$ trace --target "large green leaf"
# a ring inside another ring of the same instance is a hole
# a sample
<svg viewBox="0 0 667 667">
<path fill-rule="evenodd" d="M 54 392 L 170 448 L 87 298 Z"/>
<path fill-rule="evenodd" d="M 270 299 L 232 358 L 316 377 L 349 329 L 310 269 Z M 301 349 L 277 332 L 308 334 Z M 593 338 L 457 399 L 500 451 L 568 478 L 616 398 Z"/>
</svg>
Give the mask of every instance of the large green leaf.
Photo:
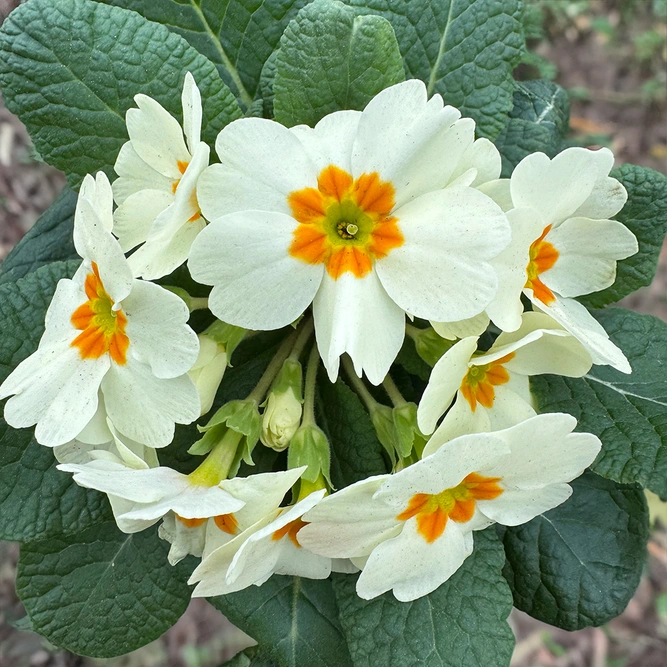
<svg viewBox="0 0 667 667">
<path fill-rule="evenodd" d="M 331 468 L 332 480 L 335 488 L 341 488 L 370 476 L 388 472 L 382 448 L 368 414 L 357 395 L 339 378 L 335 384 L 329 382 L 325 374 L 321 373 L 318 378 L 317 391 L 317 423 L 326 433 L 330 441 L 332 453 Z"/>
<path fill-rule="evenodd" d="M 506 620 L 512 608 L 512 597 L 506 581 L 502 575 L 504 556 L 502 545 L 491 529 L 475 535 L 475 550 L 451 579 L 429 595 L 409 603 L 398 602 L 390 592 L 370 601 L 360 599 L 355 592 L 356 577 L 348 575 L 334 575 L 334 589 L 338 603 L 340 618 L 347 640 L 354 667 L 460 667 L 464 665 L 472 667 L 509 665 L 514 645 L 513 634 Z"/>
<path fill-rule="evenodd" d="M 234 96 L 220 78 L 214 65 L 179 36 L 133 12 L 84 0 L 32 0 L 14 11 L 3 24 L 0 33 L 0 86 L 9 109 L 25 123 L 37 149 L 45 160 L 65 172 L 71 186 L 77 185 L 86 173 L 104 169 L 110 177 L 120 147 L 127 139 L 125 112 L 134 105 L 134 95 L 144 93 L 156 99 L 176 117 L 181 118 L 180 93 L 186 70 L 192 73 L 201 91 L 204 102 L 203 138 L 211 144 L 223 126 L 242 115 Z"/>
<path fill-rule="evenodd" d="M 281 667 L 348 667 L 352 665 L 338 619 L 338 611 L 330 580 L 315 580 L 274 575 L 260 587 L 252 586 L 240 592 L 208 599 L 229 620 L 258 641 L 260 649 L 265 657 L 273 659 Z"/>
<path fill-rule="evenodd" d="M 553 158 L 560 150 L 568 128 L 570 104 L 568 96 L 564 89 L 553 82 L 538 80 L 519 83 L 514 93 L 513 106 L 506 124 L 495 142 L 501 153 L 503 166 L 502 177 L 509 177 L 513 170 L 522 159 L 533 152 L 543 152 Z"/>
<path fill-rule="evenodd" d="M 82 488 L 73 483 L 71 477 L 57 470 L 52 450 L 37 443 L 32 436 L 33 429 L 12 429 L 0 418 L 0 539 L 22 541 L 79 531 L 109 517 L 108 503 L 103 495 Z M 16 282 L 0 285 L 0 381 L 4 380 L 13 368 L 36 349 L 44 328 L 45 313 L 59 280 L 71 276 L 77 267 L 75 262 L 58 262 L 43 267 Z"/>
<path fill-rule="evenodd" d="M 106 3 L 135 10 L 150 20 L 161 23 L 182 36 L 195 48 L 215 63 L 221 76 L 246 108 L 251 106 L 253 99 L 264 96 L 259 86 L 262 67 L 277 47 L 281 36 L 288 23 L 309 0 L 201 0 L 101 0 Z"/>
<path fill-rule="evenodd" d="M 515 84 L 512 75 L 513 68 L 518 64 L 525 46 L 521 23 L 521 0 L 386 0 L 345 0 L 360 12 L 380 14 L 390 21 L 394 29 L 404 61 L 406 72 L 410 78 L 418 78 L 427 83 L 429 93 L 441 93 L 446 103 L 460 109 L 463 114 L 476 120 L 479 135 L 494 139 L 505 126 L 508 112 L 512 109 Z"/>
<path fill-rule="evenodd" d="M 589 307 L 599 308 L 619 300 L 644 286 L 650 285 L 654 277 L 667 230 L 667 176 L 651 169 L 632 165 L 624 165 L 618 169 L 614 170 L 611 175 L 619 180 L 628 191 L 628 201 L 616 218 L 628 227 L 637 237 L 639 244 L 639 253 L 618 262 L 616 279 L 613 285 L 602 291 L 580 298 Z"/>
<path fill-rule="evenodd" d="M 372 98 L 384 88 L 404 80 L 404 72 L 398 44 L 391 25 L 386 19 L 376 16 L 358 16 L 353 9 L 336 0 L 317 0 L 303 9 L 288 26 L 280 42 L 280 47 L 275 60 L 276 72 L 273 84 L 273 106 L 276 120 L 288 126 L 304 123 L 313 126 L 325 115 L 340 109 L 363 109 Z"/>
<path fill-rule="evenodd" d="M 621 483 L 638 483 L 663 496 L 667 496 L 667 374 L 667 323 L 651 316 L 641 315 L 621 309 L 610 309 L 597 313 L 597 318 L 629 359 L 633 372 L 629 376 L 606 366 L 594 366 L 589 374 L 579 379 L 548 375 L 531 378 L 531 386 L 541 412 L 568 412 L 579 420 L 578 430 L 594 433 L 602 439 L 603 447 L 592 468 L 597 474 Z"/>
<path fill-rule="evenodd" d="M 22 546 L 18 567 L 17 590 L 29 616 L 34 630 L 56 645 L 82 655 L 98 657 L 111 657 L 125 654 L 154 640 L 175 623 L 185 610 L 190 600 L 190 589 L 186 582 L 192 569 L 189 559 L 173 567 L 167 561 L 168 543 L 157 537 L 157 527 L 131 535 L 121 533 L 112 521 L 92 527 L 78 535 L 31 542 Z"/>
<path fill-rule="evenodd" d="M 591 473 L 587 473 L 572 483 L 574 493 L 567 502 L 523 525 L 506 529 L 503 537 L 507 559 L 505 574 L 513 591 L 515 605 L 538 619 L 568 630 L 600 625 L 619 615 L 632 597 L 639 583 L 646 556 L 646 545 L 649 533 L 646 499 L 642 491 L 634 486 L 622 486 Z"/>
<path fill-rule="evenodd" d="M 72 239 L 73 219 L 77 198 L 76 193 L 66 187 L 55 201 L 39 219 L 9 254 L 0 266 L 0 284 L 14 281 L 44 265 L 53 262 L 78 258 Z"/>
</svg>

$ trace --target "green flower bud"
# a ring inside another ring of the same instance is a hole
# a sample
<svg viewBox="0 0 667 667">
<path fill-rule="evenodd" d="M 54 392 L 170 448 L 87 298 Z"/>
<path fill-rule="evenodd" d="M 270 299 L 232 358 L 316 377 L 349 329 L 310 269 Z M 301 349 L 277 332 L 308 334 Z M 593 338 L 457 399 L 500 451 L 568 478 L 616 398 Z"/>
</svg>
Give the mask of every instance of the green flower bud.
<svg viewBox="0 0 667 667">
<path fill-rule="evenodd" d="M 261 418 L 256 400 L 251 399 L 232 401 L 224 405 L 218 410 L 204 427 L 197 427 L 205 436 L 190 448 L 190 453 L 204 453 L 222 438 L 227 430 L 232 430 L 244 436 L 242 460 L 253 466 L 252 452 L 259 439 L 261 428 Z"/>
<path fill-rule="evenodd" d="M 261 440 L 264 445 L 278 451 L 282 451 L 288 447 L 301 422 L 302 414 L 302 368 L 300 363 L 293 359 L 287 359 L 284 363 L 274 382 L 266 400 L 262 421 Z"/>
<path fill-rule="evenodd" d="M 380 442 L 389 456 L 393 466 L 396 462 L 396 452 L 399 446 L 398 437 L 394 423 L 392 408 L 376 403 L 370 410 L 370 416 L 377 435 Z"/>
<path fill-rule="evenodd" d="M 393 419 L 397 436 L 398 445 L 397 451 L 400 458 L 404 459 L 410 456 L 413 450 L 417 452 L 417 457 L 420 458 L 428 438 L 419 430 L 417 419 L 417 405 L 410 402 L 402 405 L 393 409 Z"/>
<path fill-rule="evenodd" d="M 452 346 L 456 341 L 447 340 L 441 337 L 432 327 L 424 329 L 418 329 L 412 330 L 411 336 L 414 342 L 417 353 L 429 366 L 434 366 L 437 362 Z"/>
<path fill-rule="evenodd" d="M 189 371 L 189 375 L 195 384 L 199 393 L 201 406 L 200 415 L 206 414 L 212 407 L 216 393 L 225 373 L 228 359 L 225 346 L 218 343 L 206 334 L 199 334 L 200 349 L 199 354 L 193 368 Z"/>
<path fill-rule="evenodd" d="M 313 485 L 322 476 L 331 488 L 330 471 L 330 445 L 327 437 L 321 429 L 314 424 L 305 424 L 296 431 L 289 447 L 288 454 L 288 469 L 304 466 L 304 464 L 307 468 L 300 479 Z"/>
</svg>

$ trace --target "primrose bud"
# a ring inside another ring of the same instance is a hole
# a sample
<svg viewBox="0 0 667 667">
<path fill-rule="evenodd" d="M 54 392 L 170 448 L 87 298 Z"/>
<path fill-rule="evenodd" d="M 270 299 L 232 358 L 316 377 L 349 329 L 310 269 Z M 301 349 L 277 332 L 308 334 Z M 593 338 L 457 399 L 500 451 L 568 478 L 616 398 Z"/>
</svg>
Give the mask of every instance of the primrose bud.
<svg viewBox="0 0 667 667">
<path fill-rule="evenodd" d="M 190 448 L 189 452 L 198 454 L 205 453 L 224 437 L 227 430 L 235 431 L 243 436 L 243 460 L 250 465 L 253 465 L 252 452 L 259 439 L 261 428 L 261 421 L 257 401 L 249 399 L 231 401 L 220 408 L 204 427 L 198 427 L 200 432 L 204 433 L 203 437 Z"/>
<path fill-rule="evenodd" d="M 228 359 L 225 346 L 216 342 L 205 334 L 199 334 L 200 350 L 196 362 L 188 374 L 196 385 L 200 398 L 200 415 L 206 414 L 211 409 L 217 391 L 226 370 Z"/>
<path fill-rule="evenodd" d="M 301 422 L 302 414 L 302 368 L 300 363 L 293 359 L 287 359 L 284 363 L 269 392 L 265 405 L 262 422 L 261 435 L 261 440 L 264 445 L 277 451 L 282 451 L 288 447 Z"/>
<path fill-rule="evenodd" d="M 441 337 L 434 329 L 429 327 L 425 329 L 418 329 L 411 334 L 418 354 L 428 365 L 434 366 L 441 357 L 451 348 L 455 341 L 448 340 Z"/>
<path fill-rule="evenodd" d="M 312 423 L 301 426 L 293 436 L 288 453 L 288 468 L 291 469 L 307 465 L 306 471 L 301 475 L 301 480 L 311 485 L 324 478 L 331 488 L 330 473 L 330 445 L 327 437 L 319 427 Z"/>
<path fill-rule="evenodd" d="M 394 422 L 392 408 L 376 403 L 370 410 L 370 417 L 378 438 L 390 458 L 392 465 L 396 463 L 396 452 L 398 449 L 398 438 Z"/>
<path fill-rule="evenodd" d="M 402 405 L 393 409 L 393 419 L 397 436 L 398 447 L 397 451 L 401 459 L 409 457 L 414 449 L 419 459 L 426 444 L 427 438 L 419 429 L 417 422 L 417 405 L 410 402 Z"/>
</svg>

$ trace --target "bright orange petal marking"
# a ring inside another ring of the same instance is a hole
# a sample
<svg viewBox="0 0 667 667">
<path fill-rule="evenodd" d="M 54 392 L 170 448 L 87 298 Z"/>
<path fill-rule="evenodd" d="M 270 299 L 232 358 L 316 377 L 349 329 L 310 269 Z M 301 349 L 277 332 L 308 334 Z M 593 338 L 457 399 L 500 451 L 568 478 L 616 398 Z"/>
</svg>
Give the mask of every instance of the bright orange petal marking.
<svg viewBox="0 0 667 667">
<path fill-rule="evenodd" d="M 353 182 L 352 176 L 343 170 L 333 165 L 330 165 L 322 170 L 318 178 L 318 189 L 321 194 L 326 197 L 333 198 L 339 201 L 343 198 L 351 186 Z"/>
<path fill-rule="evenodd" d="M 353 246 L 348 246 L 333 251 L 327 264 L 327 271 L 332 278 L 337 279 L 346 272 L 351 272 L 356 278 L 361 278 L 368 274 L 372 269 L 372 259 L 362 250 Z"/>
<path fill-rule="evenodd" d="M 311 188 L 306 188 L 302 190 L 293 192 L 288 196 L 288 203 L 292 211 L 293 217 L 299 222 L 303 224 L 308 224 L 320 221 L 325 215 L 325 205 L 322 195 L 317 189 Z"/>
<path fill-rule="evenodd" d="M 394 196 L 395 194 L 395 188 L 389 182 L 381 181 L 377 172 L 373 172 L 369 174 L 363 174 L 356 180 L 352 189 L 352 194 L 358 205 L 361 209 L 368 213 L 374 213 L 380 216 L 387 216 L 393 208 L 395 204 Z"/>
<path fill-rule="evenodd" d="M 273 533 L 272 540 L 277 541 L 283 538 L 287 535 L 294 545 L 300 548 L 300 545 L 297 538 L 298 531 L 308 524 L 299 518 L 287 524 Z"/>
<path fill-rule="evenodd" d="M 232 535 L 236 534 L 238 530 L 238 522 L 236 518 L 232 512 L 227 514 L 219 515 L 214 517 L 214 521 L 217 527 L 222 531 Z"/>
<path fill-rule="evenodd" d="M 188 528 L 196 528 L 204 524 L 206 520 L 205 518 L 190 518 L 192 519 L 182 517 L 175 513 L 176 518 L 184 525 Z"/>
<path fill-rule="evenodd" d="M 477 473 L 471 473 L 456 487 L 446 489 L 437 494 L 416 494 L 409 500 L 407 508 L 395 518 L 401 521 L 406 521 L 416 516 L 417 521 L 417 531 L 428 543 L 432 543 L 444 533 L 448 519 L 459 523 L 465 523 L 471 520 L 475 512 L 476 500 L 493 500 L 502 494 L 503 490 L 499 483 L 502 478 L 498 477 L 485 477 Z"/>
<path fill-rule="evenodd" d="M 540 237 L 531 244 L 529 252 L 529 262 L 526 269 L 527 275 L 527 281 L 525 287 L 532 289 L 535 297 L 547 305 L 551 303 L 555 300 L 555 296 L 551 290 L 539 279 L 539 275 L 552 268 L 555 264 L 559 256 L 558 250 L 549 242 L 544 240 L 553 226 L 548 225 L 543 231 Z"/>
<path fill-rule="evenodd" d="M 390 215 L 395 205 L 394 197 L 395 191 L 391 183 L 382 181 L 376 172 L 363 174 L 355 180 L 349 173 L 334 165 L 329 165 L 319 173 L 317 188 L 309 187 L 289 193 L 288 201 L 293 217 L 301 224 L 294 230 L 294 237 L 288 252 L 294 257 L 311 264 L 324 263 L 330 276 L 335 279 L 348 272 L 359 278 L 363 278 L 372 270 L 374 261 L 387 256 L 392 249 L 400 246 L 405 242 L 397 220 Z"/>
<path fill-rule="evenodd" d="M 113 311 L 114 303 L 107 293 L 100 277 L 97 264 L 93 262 L 91 273 L 87 274 L 84 284 L 84 288 L 89 301 L 78 307 L 71 316 L 72 325 L 82 332 L 72 341 L 71 345 L 78 348 L 82 359 L 97 359 L 108 352 L 115 363 L 122 365 L 126 363 L 128 350 L 130 341 L 125 332 L 127 324 L 127 318 L 121 310 Z"/>
<path fill-rule="evenodd" d="M 297 227 L 294 233 L 294 237 L 289 249 L 290 254 L 312 264 L 322 263 L 325 260 L 329 253 L 326 242 L 326 234 L 317 227 L 313 225 L 302 224 Z"/>
<path fill-rule="evenodd" d="M 443 534 L 449 516 L 441 507 L 437 507 L 435 510 L 429 513 L 422 513 L 417 516 L 418 531 L 428 543 L 432 543 Z"/>
</svg>

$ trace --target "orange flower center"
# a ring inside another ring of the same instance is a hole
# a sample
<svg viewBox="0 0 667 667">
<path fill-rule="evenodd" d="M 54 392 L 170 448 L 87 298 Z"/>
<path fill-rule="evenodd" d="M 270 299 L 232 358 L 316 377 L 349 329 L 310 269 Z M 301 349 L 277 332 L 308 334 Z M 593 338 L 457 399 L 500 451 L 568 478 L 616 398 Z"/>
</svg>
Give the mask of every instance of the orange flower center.
<svg viewBox="0 0 667 667">
<path fill-rule="evenodd" d="M 78 348 L 82 359 L 96 359 L 108 352 L 114 362 L 123 366 L 127 360 L 126 356 L 130 341 L 125 332 L 127 318 L 121 310 L 113 310 L 114 303 L 107 293 L 100 277 L 97 264 L 92 262 L 92 271 L 86 277 L 84 286 L 88 301 L 75 310 L 71 317 L 71 321 L 75 328 L 82 331 L 74 340 L 71 345 Z"/>
<path fill-rule="evenodd" d="M 213 517 L 216 526 L 221 530 L 229 534 L 234 535 L 238 532 L 238 522 L 233 513 L 228 514 L 224 514 Z M 185 518 L 175 513 L 176 519 L 188 528 L 197 528 L 204 524 L 207 520 L 207 518 Z"/>
<path fill-rule="evenodd" d="M 511 353 L 498 360 L 485 365 L 474 365 L 470 367 L 460 386 L 460 391 L 469 404 L 473 413 L 479 403 L 486 408 L 492 408 L 495 397 L 494 386 L 507 383 L 510 379 L 508 371 L 502 366 L 513 358 L 516 353 Z"/>
<path fill-rule="evenodd" d="M 498 483 L 502 478 L 498 477 L 485 477 L 476 473 L 471 473 L 458 485 L 436 494 L 428 494 L 420 493 L 416 494 L 410 499 L 407 509 L 396 517 L 399 521 L 406 521 L 413 517 L 417 518 L 417 531 L 428 543 L 432 543 L 442 535 L 449 519 L 459 523 L 466 523 L 473 517 L 476 500 L 493 500 L 502 494 L 503 490 Z"/>
<path fill-rule="evenodd" d="M 532 289 L 535 297 L 547 305 L 554 301 L 555 297 L 552 291 L 539 279 L 539 275 L 552 268 L 555 264 L 559 256 L 557 249 L 545 239 L 545 238 L 553 226 L 549 225 L 544 230 L 541 236 L 531 244 L 529 252 L 529 262 L 526 269 L 527 273 L 527 281 L 524 287 Z"/>
<path fill-rule="evenodd" d="M 386 256 L 392 249 L 403 245 L 404 239 L 398 225 L 398 220 L 390 214 L 395 205 L 394 198 L 395 191 L 391 183 L 380 180 L 378 173 L 363 174 L 355 180 L 349 173 L 333 165 L 328 165 L 319 175 L 317 189 L 311 187 L 289 193 L 288 201 L 295 219 L 300 223 L 294 232 L 294 237 L 288 252 L 294 257 L 311 264 L 324 263 L 330 276 L 336 279 L 348 271 L 358 278 L 366 276 L 372 269 L 373 262 Z"/>
<path fill-rule="evenodd" d="M 298 532 L 308 523 L 299 518 L 292 521 L 273 533 L 272 540 L 277 541 L 287 536 L 296 547 L 300 548 L 301 546 L 298 541 L 297 536 Z"/>
</svg>

